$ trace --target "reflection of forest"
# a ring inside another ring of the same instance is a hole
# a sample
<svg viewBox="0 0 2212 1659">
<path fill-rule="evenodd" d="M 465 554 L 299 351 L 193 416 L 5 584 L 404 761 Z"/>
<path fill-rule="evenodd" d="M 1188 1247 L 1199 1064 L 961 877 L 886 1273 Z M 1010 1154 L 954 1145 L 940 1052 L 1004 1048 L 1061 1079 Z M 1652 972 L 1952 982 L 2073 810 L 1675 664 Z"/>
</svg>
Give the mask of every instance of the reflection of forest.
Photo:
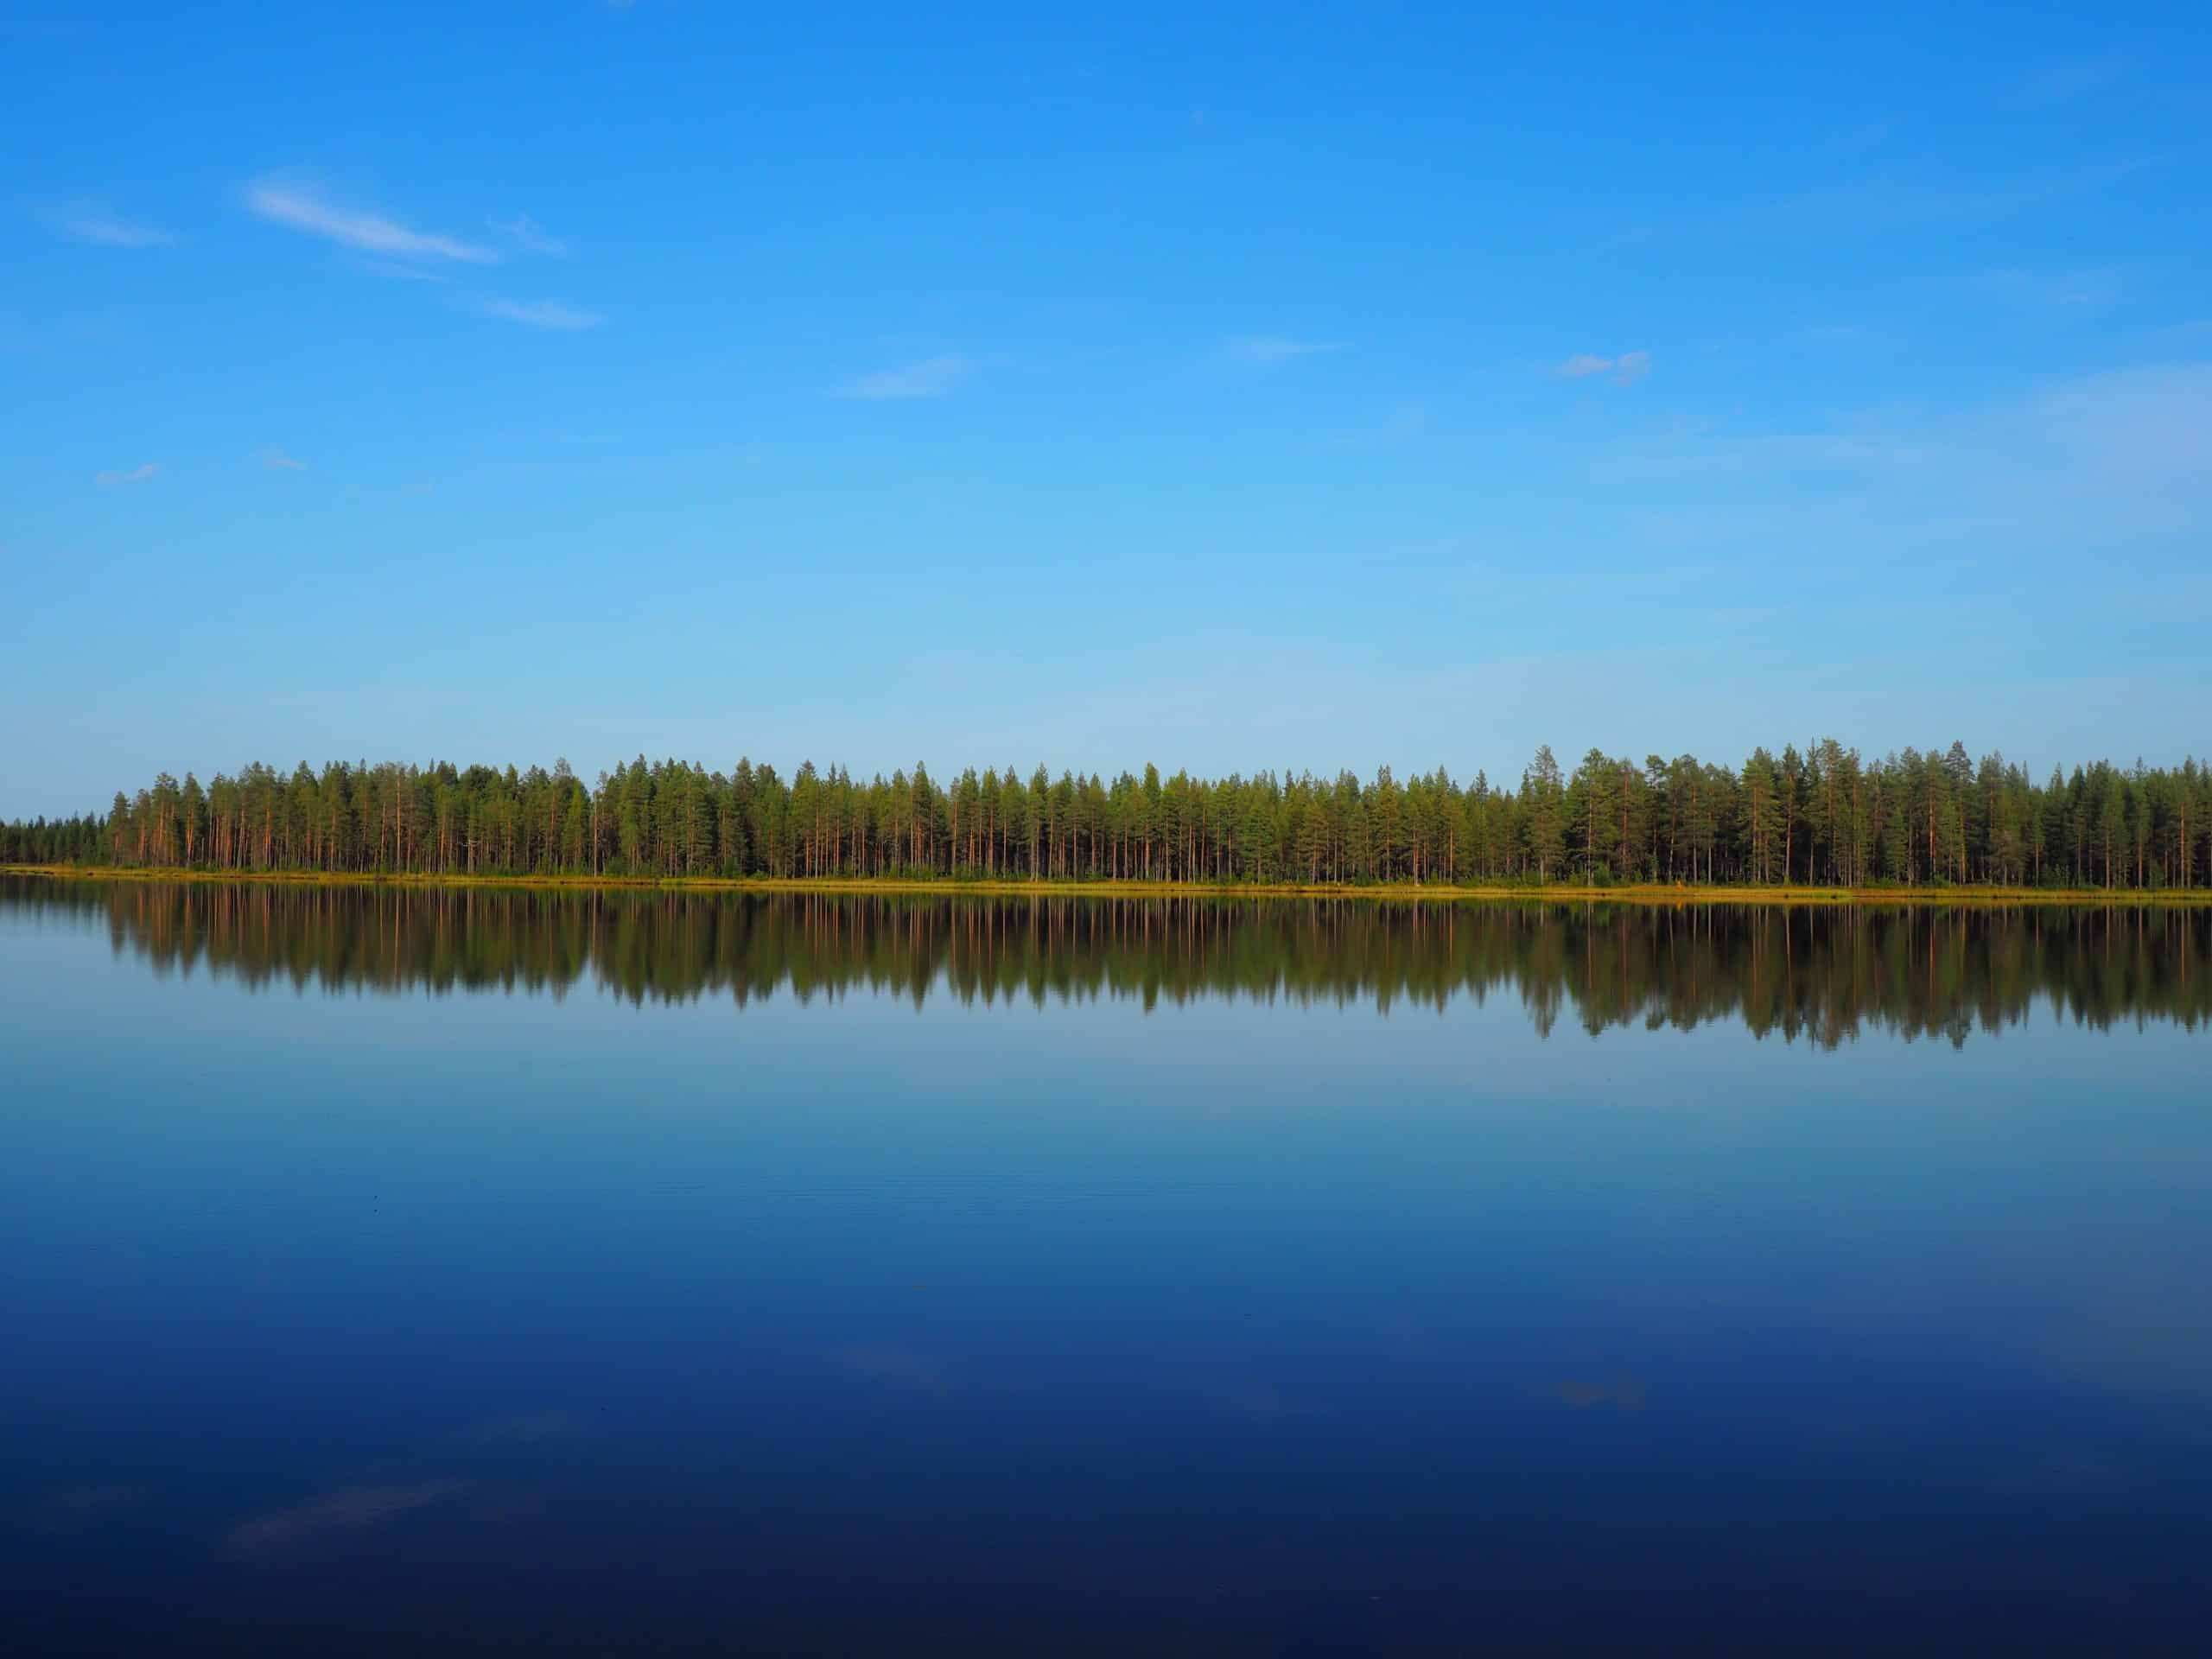
<svg viewBox="0 0 2212 1659">
<path fill-rule="evenodd" d="M 869 992 L 1040 1003 L 1107 995 L 1173 1002 L 1213 995 L 1444 1007 L 1456 995 L 1517 995 L 1542 1032 L 1565 1018 L 1592 1032 L 1626 1022 L 1687 1027 L 1720 1018 L 1829 1046 L 1870 1025 L 1906 1035 L 1965 1036 L 2018 1020 L 2040 995 L 2066 1015 L 2099 1027 L 2117 1020 L 2176 1020 L 2195 1028 L 2212 1010 L 2205 961 L 2212 912 L 2131 907 L 1764 907 L 1506 903 L 1382 905 L 1330 899 L 1095 899 L 807 894 L 742 896 L 645 892 L 14 881 L 2 888 L 9 909 L 105 918 L 114 941 L 164 971 L 209 970 L 252 987 L 563 990 L 582 980 L 634 1001 Z"/>
</svg>

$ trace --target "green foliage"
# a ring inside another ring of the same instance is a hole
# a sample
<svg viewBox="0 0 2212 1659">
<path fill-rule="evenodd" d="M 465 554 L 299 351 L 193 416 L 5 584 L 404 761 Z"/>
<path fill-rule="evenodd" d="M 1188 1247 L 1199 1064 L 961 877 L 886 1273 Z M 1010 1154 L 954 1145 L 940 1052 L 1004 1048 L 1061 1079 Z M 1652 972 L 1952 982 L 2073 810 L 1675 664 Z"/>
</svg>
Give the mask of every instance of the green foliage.
<svg viewBox="0 0 2212 1659">
<path fill-rule="evenodd" d="M 0 862 L 217 871 L 493 875 L 952 878 L 1292 884 L 1588 882 L 1976 885 L 2153 890 L 2202 887 L 2212 873 L 2212 771 L 2190 760 L 2176 770 L 2094 765 L 2038 784 L 1999 756 L 1910 749 L 1871 762 L 1830 738 L 1775 756 L 1763 747 L 1735 770 L 1684 755 L 1635 761 L 1591 749 L 1568 779 L 1547 747 L 1538 749 L 1516 791 L 1453 781 L 1443 769 L 1408 777 L 1258 773 L 1208 779 L 1149 766 L 1115 777 L 969 768 L 941 787 L 922 765 L 862 783 L 844 769 L 803 763 L 790 780 L 744 759 L 729 772 L 641 755 L 588 785 L 569 768 L 337 764 L 283 774 L 258 762 L 208 782 L 163 773 L 134 796 L 118 792 L 105 815 L 0 824 Z"/>
</svg>

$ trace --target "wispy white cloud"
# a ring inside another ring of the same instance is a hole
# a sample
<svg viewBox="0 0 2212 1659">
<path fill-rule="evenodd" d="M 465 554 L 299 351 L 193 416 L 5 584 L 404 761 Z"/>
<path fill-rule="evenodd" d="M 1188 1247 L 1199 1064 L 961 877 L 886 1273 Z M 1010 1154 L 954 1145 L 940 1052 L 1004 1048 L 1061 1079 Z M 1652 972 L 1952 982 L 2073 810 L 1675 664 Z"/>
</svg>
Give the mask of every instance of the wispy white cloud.
<svg viewBox="0 0 2212 1659">
<path fill-rule="evenodd" d="M 569 245 L 564 240 L 549 234 L 535 219 L 525 214 L 507 219 L 487 220 L 490 229 L 521 253 L 550 257 L 566 257 L 570 251 Z"/>
<path fill-rule="evenodd" d="M 2012 100 L 2016 105 L 2027 108 L 2043 108 L 2069 103 L 2113 85 L 2126 74 L 2130 65 L 2126 54 L 2115 49 L 2105 52 L 2057 60 L 2043 65 L 2023 78 Z"/>
<path fill-rule="evenodd" d="M 1774 205 L 1772 222 L 1796 232 L 1812 231 L 1828 235 L 1880 234 L 1936 225 L 1951 229 L 1998 222 L 2032 207 L 2109 188 L 2137 173 L 2164 165 L 2167 158 L 2155 153 L 2005 175 L 1956 175 L 1920 167 L 1894 166 L 1809 189 Z"/>
<path fill-rule="evenodd" d="M 264 449 L 260 455 L 263 465 L 269 469 L 288 471 L 307 471 L 307 464 L 290 456 L 281 448 L 272 446 Z"/>
<path fill-rule="evenodd" d="M 149 461 L 127 470 L 104 470 L 95 474 L 94 481 L 98 486 L 106 488 L 149 480 L 159 473 L 159 464 Z"/>
<path fill-rule="evenodd" d="M 440 1478 L 410 1486 L 353 1487 L 333 1491 L 295 1506 L 252 1517 L 232 1527 L 224 1538 L 228 1553 L 235 1558 L 252 1558 L 279 1553 L 339 1536 L 363 1532 L 401 1515 L 456 1498 L 470 1490 L 468 1482 Z"/>
<path fill-rule="evenodd" d="M 1602 462 L 1601 474 L 1616 480 L 1644 482 L 1784 474 L 1799 479 L 1816 474 L 1891 473 L 1924 463 L 1930 454 L 1924 446 L 1889 432 L 1779 432 L 1728 436 L 1707 435 L 1634 448 Z"/>
<path fill-rule="evenodd" d="M 886 401 L 934 397 L 950 392 L 972 375 L 976 364 L 962 353 L 947 353 L 860 376 L 840 389 L 839 396 L 867 401 Z"/>
<path fill-rule="evenodd" d="M 1555 372 L 1567 378 L 1582 378 L 1601 374 L 1610 374 L 1617 385 L 1629 385 L 1642 378 L 1650 372 L 1651 359 L 1649 351 L 1635 350 L 1611 358 L 1586 353 L 1575 353 L 1559 365 Z"/>
<path fill-rule="evenodd" d="M 1874 409 L 1816 431 L 1693 435 L 1656 444 L 1643 440 L 1592 463 L 1592 482 L 1658 519 L 1671 546 L 1753 543 L 1819 524 L 1896 548 L 2113 549 L 2212 532 L 2212 361 L 2140 367 L 2071 378 L 2005 401 L 1943 409 Z"/>
<path fill-rule="evenodd" d="M 98 204 L 79 201 L 56 215 L 55 223 L 62 233 L 78 241 L 117 248 L 142 249 L 175 245 L 178 238 L 169 232 L 118 216 Z"/>
<path fill-rule="evenodd" d="M 520 302 L 505 298 L 493 298 L 486 302 L 484 308 L 487 315 L 541 329 L 578 331 L 596 327 L 606 321 L 602 315 L 553 301 Z"/>
<path fill-rule="evenodd" d="M 249 211 L 264 219 L 365 252 L 393 257 L 439 259 L 469 264 L 495 264 L 500 257 L 495 250 L 442 234 L 416 230 L 384 214 L 335 203 L 314 184 L 266 176 L 248 185 L 245 196 Z"/>
<path fill-rule="evenodd" d="M 2192 527 L 2212 523 L 2212 362 L 2137 368 L 2095 375 L 2050 389 L 2031 401 L 2018 423 L 2027 440 L 2047 443 L 2064 474 L 2083 491 L 2128 500 L 2140 507 L 2183 508 Z"/>
<path fill-rule="evenodd" d="M 1232 360 L 1248 366 L 1263 368 L 1277 366 L 1306 357 L 1343 350 L 1342 342 L 1317 341 L 1276 335 L 1248 335 L 1233 337 L 1224 342 L 1224 351 Z"/>
<path fill-rule="evenodd" d="M 1553 1391 L 1554 1398 L 1573 1410 L 1586 1410 L 1609 1405 L 1620 1412 L 1633 1413 L 1643 1410 L 1646 1396 L 1645 1384 L 1632 1376 L 1623 1375 L 1602 1381 L 1568 1379 L 1559 1382 Z"/>
<path fill-rule="evenodd" d="M 2168 351 L 2177 350 L 2188 351 L 2201 349 L 2208 340 L 2212 340 L 2212 318 L 2198 318 L 2164 326 L 2148 331 L 2140 337 L 2145 347 Z"/>
<path fill-rule="evenodd" d="M 2089 309 L 2107 305 L 2121 297 L 2132 283 L 2132 273 L 2124 266 L 2106 266 L 2064 270 L 2033 270 L 2014 268 L 1988 270 L 1976 274 L 1977 284 L 1991 293 L 2016 302 L 2057 309 Z"/>
</svg>

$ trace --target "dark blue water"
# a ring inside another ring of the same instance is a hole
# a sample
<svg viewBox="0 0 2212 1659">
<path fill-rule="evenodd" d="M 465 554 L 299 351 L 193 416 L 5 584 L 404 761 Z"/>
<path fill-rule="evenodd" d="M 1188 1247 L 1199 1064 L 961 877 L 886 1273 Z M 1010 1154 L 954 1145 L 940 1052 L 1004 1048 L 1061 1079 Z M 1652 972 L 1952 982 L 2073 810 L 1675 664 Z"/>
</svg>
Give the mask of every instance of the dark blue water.
<svg viewBox="0 0 2212 1659">
<path fill-rule="evenodd" d="M 13 1651 L 908 1651 L 2198 1650 L 2212 1606 L 2212 1100 L 2205 912 L 1796 912 L 394 894 L 17 883 L 0 887 L 0 1644 Z"/>
</svg>

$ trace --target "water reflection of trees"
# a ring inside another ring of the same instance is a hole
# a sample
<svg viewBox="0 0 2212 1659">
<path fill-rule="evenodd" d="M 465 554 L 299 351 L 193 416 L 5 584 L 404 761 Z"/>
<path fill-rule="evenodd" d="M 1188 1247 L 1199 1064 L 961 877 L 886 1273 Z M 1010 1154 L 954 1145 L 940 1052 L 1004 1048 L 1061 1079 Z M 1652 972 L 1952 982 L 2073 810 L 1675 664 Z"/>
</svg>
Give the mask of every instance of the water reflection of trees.
<svg viewBox="0 0 2212 1659">
<path fill-rule="evenodd" d="M 861 990 L 925 1002 L 933 994 L 986 1004 L 1138 998 L 1146 1007 L 1213 996 L 1442 1009 L 1457 998 L 1516 995 L 1541 1031 L 1566 1020 L 1592 1033 L 1629 1023 L 1686 1028 L 1718 1020 L 1831 1046 L 1869 1026 L 1910 1037 L 1964 1038 L 2020 1020 L 2037 1001 L 2084 1024 L 2171 1020 L 2196 1029 L 2212 1010 L 2205 961 L 2212 912 L 2154 908 L 1836 907 L 1401 903 L 861 895 L 707 895 L 657 892 L 32 882 L 10 884 L 10 908 L 105 917 L 114 943 L 166 972 L 209 971 L 254 988 L 563 992 L 582 982 L 638 1002 L 728 996 L 739 1005 L 786 991 L 803 1001 Z"/>
</svg>

